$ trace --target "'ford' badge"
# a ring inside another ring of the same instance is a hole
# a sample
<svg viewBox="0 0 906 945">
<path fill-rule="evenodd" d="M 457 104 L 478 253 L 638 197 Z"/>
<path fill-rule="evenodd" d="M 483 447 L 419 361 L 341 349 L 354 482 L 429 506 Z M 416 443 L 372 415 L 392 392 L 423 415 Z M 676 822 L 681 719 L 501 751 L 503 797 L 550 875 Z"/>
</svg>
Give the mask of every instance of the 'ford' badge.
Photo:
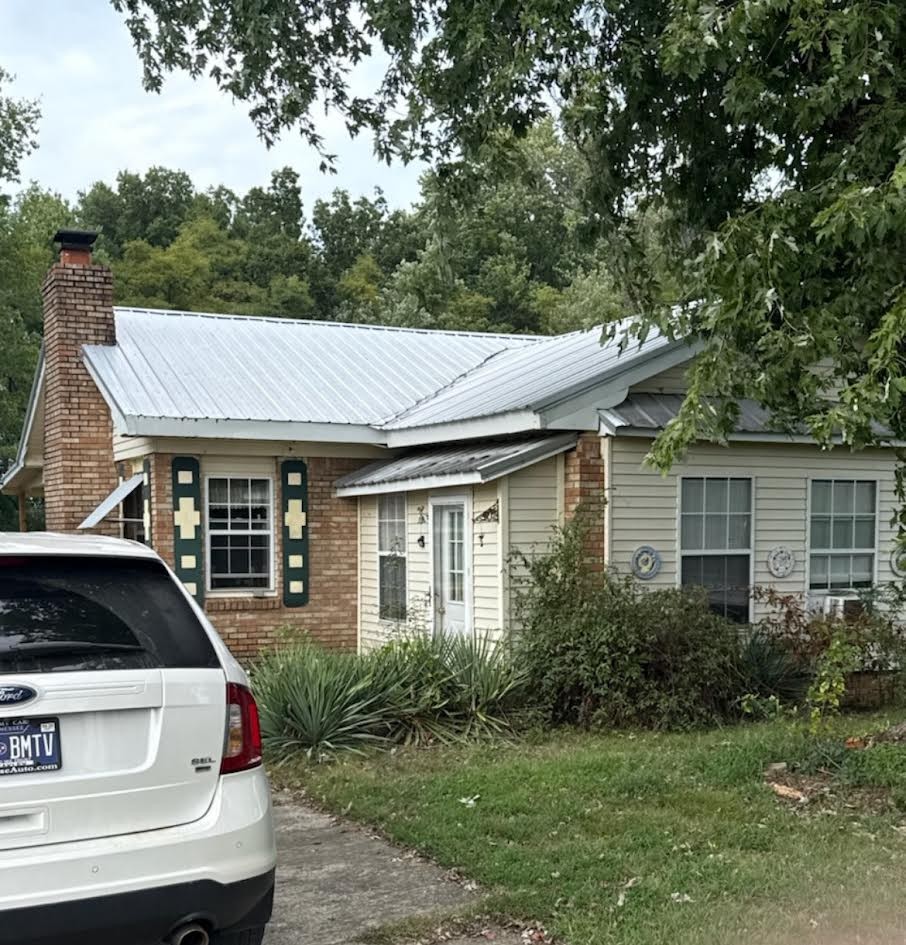
<svg viewBox="0 0 906 945">
<path fill-rule="evenodd" d="M 0 708 L 10 705 L 20 705 L 34 700 L 38 694 L 36 690 L 26 685 L 17 685 L 0 685 Z"/>
</svg>

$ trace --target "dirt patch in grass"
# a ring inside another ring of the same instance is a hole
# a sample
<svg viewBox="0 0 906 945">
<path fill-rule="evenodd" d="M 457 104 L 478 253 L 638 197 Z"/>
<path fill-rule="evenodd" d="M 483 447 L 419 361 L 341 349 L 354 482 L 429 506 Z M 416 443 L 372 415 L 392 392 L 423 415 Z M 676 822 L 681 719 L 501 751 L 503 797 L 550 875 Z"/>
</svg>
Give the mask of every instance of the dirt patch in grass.
<svg viewBox="0 0 906 945">
<path fill-rule="evenodd" d="M 893 801 L 891 790 L 884 787 L 843 785 L 832 771 L 821 771 L 809 774 L 786 771 L 766 774 L 765 780 L 774 793 L 779 803 L 797 815 L 806 816 L 837 815 L 841 814 L 878 815 L 895 812 L 897 808 Z"/>
</svg>

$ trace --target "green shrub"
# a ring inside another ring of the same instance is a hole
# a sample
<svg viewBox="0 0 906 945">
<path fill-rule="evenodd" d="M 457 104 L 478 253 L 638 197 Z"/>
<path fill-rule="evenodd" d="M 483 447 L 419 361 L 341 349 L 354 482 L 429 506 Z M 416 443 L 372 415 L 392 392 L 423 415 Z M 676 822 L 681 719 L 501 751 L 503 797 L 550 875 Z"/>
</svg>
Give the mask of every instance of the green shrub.
<svg viewBox="0 0 906 945">
<path fill-rule="evenodd" d="M 786 642 L 758 627 L 754 627 L 741 638 L 739 656 L 740 687 L 744 693 L 754 701 L 759 703 L 774 699 L 780 706 L 797 705 L 803 701 L 811 681 L 811 674 L 801 660 L 795 656 Z"/>
<path fill-rule="evenodd" d="M 375 682 L 366 664 L 353 654 L 326 650 L 309 643 L 303 643 L 269 653 L 253 667 L 252 680 L 260 712 L 264 747 L 275 757 L 281 759 L 300 752 L 317 761 L 341 751 L 356 751 L 386 743 L 392 734 L 392 719 L 388 711 L 388 695 Z"/>
<path fill-rule="evenodd" d="M 526 676 L 503 643 L 495 646 L 487 638 L 413 636 L 392 642 L 378 651 L 362 655 L 327 650 L 309 642 L 265 654 L 252 669 L 252 682 L 260 705 L 264 743 L 271 756 L 281 760 L 301 752 L 318 761 L 345 751 L 503 734 L 511 730 L 513 714 L 524 703 Z"/>
<path fill-rule="evenodd" d="M 556 535 L 548 554 L 519 560 L 528 577 L 517 594 L 517 614 L 520 625 L 519 654 L 526 664 L 530 686 L 551 722 L 590 725 L 635 725 L 676 728 L 718 721 L 735 712 L 740 697 L 739 628 L 710 611 L 705 591 L 697 588 L 646 589 L 630 578 L 620 578 L 588 566 L 584 549 L 589 530 L 600 523 L 582 512 Z"/>
</svg>

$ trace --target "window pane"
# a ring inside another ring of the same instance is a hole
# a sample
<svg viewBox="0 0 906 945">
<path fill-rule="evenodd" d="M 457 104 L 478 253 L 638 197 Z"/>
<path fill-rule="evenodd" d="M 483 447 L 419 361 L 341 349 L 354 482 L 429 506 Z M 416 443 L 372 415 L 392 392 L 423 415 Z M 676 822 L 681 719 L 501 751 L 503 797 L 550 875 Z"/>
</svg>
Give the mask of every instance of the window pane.
<svg viewBox="0 0 906 945">
<path fill-rule="evenodd" d="M 842 518 L 834 517 L 832 524 L 832 547 L 836 549 L 847 549 L 853 547 L 853 522 L 852 518 Z"/>
<path fill-rule="evenodd" d="M 703 511 L 703 492 L 704 484 L 702 479 L 682 479 L 681 507 L 681 511 L 685 513 L 699 512 Z"/>
<path fill-rule="evenodd" d="M 825 555 L 812 555 L 810 559 L 810 587 L 813 588 L 823 589 L 828 587 L 828 557 Z"/>
<path fill-rule="evenodd" d="M 875 517 L 861 517 L 856 519 L 854 533 L 854 542 L 853 547 L 858 548 L 875 548 Z"/>
<path fill-rule="evenodd" d="M 400 554 L 404 554 L 406 550 L 405 494 L 393 494 L 380 497 L 378 513 L 379 517 L 379 550 Z"/>
<path fill-rule="evenodd" d="M 254 505 L 267 505 L 269 501 L 269 481 L 265 479 L 251 479 L 250 489 L 251 503 Z"/>
<path fill-rule="evenodd" d="M 705 530 L 704 547 L 709 550 L 719 550 L 727 547 L 727 515 L 722 515 L 709 514 L 705 516 Z"/>
<path fill-rule="evenodd" d="M 811 524 L 811 546 L 816 549 L 825 549 L 830 547 L 831 521 L 830 517 L 813 517 Z"/>
<path fill-rule="evenodd" d="M 842 481 L 838 480 L 833 482 L 833 511 L 835 515 L 840 514 L 852 514 L 853 510 L 854 494 L 854 484 L 850 481 Z"/>
<path fill-rule="evenodd" d="M 705 587 L 712 588 L 716 588 L 725 586 L 726 577 L 725 572 L 725 558 L 722 556 L 703 556 L 702 567 L 702 583 Z"/>
<path fill-rule="evenodd" d="M 405 619 L 406 611 L 405 559 L 395 555 L 382 555 L 379 560 L 379 578 L 380 590 L 379 613 L 381 619 L 398 620 Z"/>
<path fill-rule="evenodd" d="M 694 550 L 702 549 L 703 533 L 703 516 L 697 515 L 683 515 L 681 518 L 681 545 L 683 549 Z"/>
<path fill-rule="evenodd" d="M 836 555 L 830 557 L 830 587 L 836 589 L 845 588 L 849 587 L 851 582 L 850 575 L 850 555 Z"/>
<path fill-rule="evenodd" d="M 219 478 L 209 480 L 209 503 L 224 505 L 228 502 L 228 487 L 227 480 Z"/>
<path fill-rule="evenodd" d="M 873 514 L 875 511 L 875 482 L 857 482 L 855 488 L 855 509 L 856 513 L 868 513 Z"/>
<path fill-rule="evenodd" d="M 231 505 L 248 505 L 249 501 L 249 479 L 234 479 L 229 479 L 229 493 Z"/>
<path fill-rule="evenodd" d="M 699 556 L 685 556 L 682 558 L 681 575 L 681 583 L 684 585 L 702 585 L 703 581 L 702 568 L 703 557 Z"/>
<path fill-rule="evenodd" d="M 749 620 L 749 587 L 750 555 L 737 555 L 717 556 L 708 556 L 683 556 L 681 568 L 681 580 L 684 585 L 699 585 L 707 588 L 712 610 L 734 621 L 745 622 Z"/>
<path fill-rule="evenodd" d="M 857 587 L 862 587 L 871 586 L 873 580 L 874 560 L 872 555 L 853 555 L 851 560 L 852 576 L 852 586 Z"/>
<path fill-rule="evenodd" d="M 705 511 L 715 513 L 725 513 L 727 510 L 728 492 L 728 485 L 726 479 L 707 479 L 705 483 Z"/>
<path fill-rule="evenodd" d="M 824 480 L 817 480 L 812 483 L 812 514 L 829 514 L 831 511 L 831 482 Z"/>
<path fill-rule="evenodd" d="M 729 497 L 730 511 L 737 513 L 751 513 L 751 480 L 738 478 L 730 480 L 729 489 Z"/>
<path fill-rule="evenodd" d="M 731 515 L 729 518 L 729 538 L 728 547 L 736 549 L 741 548 L 748 548 L 750 545 L 750 515 Z"/>
</svg>

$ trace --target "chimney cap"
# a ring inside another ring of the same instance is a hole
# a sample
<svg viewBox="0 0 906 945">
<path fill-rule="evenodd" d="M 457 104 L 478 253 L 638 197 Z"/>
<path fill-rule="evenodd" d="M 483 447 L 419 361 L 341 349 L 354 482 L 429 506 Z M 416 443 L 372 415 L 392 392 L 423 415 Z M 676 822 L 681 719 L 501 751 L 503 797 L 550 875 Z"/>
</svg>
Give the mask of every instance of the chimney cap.
<svg viewBox="0 0 906 945">
<path fill-rule="evenodd" d="M 55 234 L 53 238 L 54 242 L 59 243 L 64 250 L 79 250 L 90 251 L 98 236 L 97 232 L 89 230 L 73 229 L 60 229 Z"/>
</svg>

